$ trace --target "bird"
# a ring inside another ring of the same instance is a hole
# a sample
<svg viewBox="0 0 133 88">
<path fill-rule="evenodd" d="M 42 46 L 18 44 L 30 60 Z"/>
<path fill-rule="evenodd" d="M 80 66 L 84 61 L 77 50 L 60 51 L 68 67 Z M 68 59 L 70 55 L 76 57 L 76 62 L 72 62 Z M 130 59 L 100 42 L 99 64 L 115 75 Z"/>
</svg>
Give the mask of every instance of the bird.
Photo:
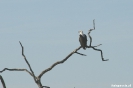
<svg viewBox="0 0 133 88">
<path fill-rule="evenodd" d="M 87 42 L 87 36 L 83 33 L 84 32 L 80 30 L 79 32 L 78 30 L 79 34 L 79 40 L 81 47 L 85 50 L 86 50 Z"/>
</svg>

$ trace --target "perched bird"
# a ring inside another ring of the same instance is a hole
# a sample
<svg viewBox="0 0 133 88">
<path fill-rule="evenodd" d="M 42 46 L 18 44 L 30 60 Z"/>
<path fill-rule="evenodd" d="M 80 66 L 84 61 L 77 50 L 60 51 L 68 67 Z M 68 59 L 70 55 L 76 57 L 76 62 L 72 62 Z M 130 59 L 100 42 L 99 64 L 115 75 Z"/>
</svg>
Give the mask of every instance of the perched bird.
<svg viewBox="0 0 133 88">
<path fill-rule="evenodd" d="M 83 31 L 79 31 L 79 41 L 81 46 L 85 51 L 87 44 L 87 37 L 84 33 L 83 35 Z"/>
</svg>

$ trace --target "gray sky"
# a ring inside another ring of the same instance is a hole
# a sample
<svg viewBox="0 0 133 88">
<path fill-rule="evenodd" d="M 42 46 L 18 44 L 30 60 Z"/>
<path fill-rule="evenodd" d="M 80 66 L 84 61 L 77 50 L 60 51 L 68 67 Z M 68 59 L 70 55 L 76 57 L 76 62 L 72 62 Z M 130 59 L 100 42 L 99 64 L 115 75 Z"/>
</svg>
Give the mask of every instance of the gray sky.
<svg viewBox="0 0 133 88">
<path fill-rule="evenodd" d="M 132 52 L 133 48 L 133 34 L 133 0 L 70 0 L 7 0 L 1 0 L 0 3 L 0 59 L 0 71 L 4 68 L 25 68 L 29 69 L 23 58 L 21 54 L 21 48 L 18 41 L 21 41 L 25 49 L 25 54 L 34 71 L 37 76 L 44 70 L 50 66 L 57 61 L 64 59 L 69 53 L 80 46 L 78 38 L 79 38 L 78 30 L 83 30 L 86 35 L 88 30 L 93 27 L 92 21 L 95 19 L 96 26 L 96 30 L 91 32 L 91 35 L 93 39 L 92 45 L 102 44 L 102 46 L 96 47 L 103 50 L 103 54 L 105 59 L 109 59 L 108 63 L 101 60 L 100 52 L 89 49 L 85 50 L 81 49 L 78 51 L 85 54 L 88 56 L 83 56 L 76 54 L 73 55 L 63 64 L 58 65 L 49 72 L 44 75 L 41 80 L 43 85 L 53 88 L 111 88 L 111 84 L 132 84 L 133 87 L 133 73 L 132 69 L 133 65 L 133 56 Z M 34 82 L 33 78 L 29 74 L 25 72 L 12 72 L 6 71 L 1 74 L 6 82 L 7 88 L 36 88 L 38 87 Z M 0 82 L 0 88 L 2 87 Z"/>
</svg>

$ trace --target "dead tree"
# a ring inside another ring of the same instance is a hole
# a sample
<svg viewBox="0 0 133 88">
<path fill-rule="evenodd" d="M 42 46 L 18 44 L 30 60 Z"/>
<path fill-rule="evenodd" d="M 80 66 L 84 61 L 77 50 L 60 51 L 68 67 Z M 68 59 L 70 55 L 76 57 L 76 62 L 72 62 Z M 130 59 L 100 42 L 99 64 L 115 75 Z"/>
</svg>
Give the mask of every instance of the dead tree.
<svg viewBox="0 0 133 88">
<path fill-rule="evenodd" d="M 10 71 L 24 71 L 28 73 L 31 77 L 33 77 L 34 82 L 38 85 L 39 88 L 51 88 L 47 86 L 43 86 L 41 82 L 41 77 L 46 73 L 51 70 L 56 66 L 63 63 L 70 57 L 74 54 L 75 54 L 75 53 L 83 56 L 87 56 L 86 55 L 78 52 L 77 51 L 81 49 L 81 46 L 80 46 L 74 50 L 68 55 L 63 59 L 60 61 L 58 61 L 53 64 L 48 68 L 44 70 L 37 76 L 35 76 L 34 72 L 31 67 L 24 53 L 24 48 L 21 42 L 19 41 L 20 44 L 22 49 L 22 55 L 24 59 L 30 70 L 30 71 L 26 69 L 18 69 L 14 68 L 14 69 L 5 68 L 2 70 L 0 72 L 1 73 L 7 70 Z M 97 51 L 100 51 L 101 53 L 102 62 L 103 61 L 108 61 L 108 59 L 105 60 L 103 57 L 103 55 L 102 50 L 95 48 L 97 47 L 101 45 L 102 44 L 96 45 L 98 46 L 94 46 L 90 45 L 92 44 L 92 37 L 90 36 L 90 32 L 93 30 L 95 30 L 95 23 L 93 19 L 93 29 L 90 29 L 88 32 L 88 37 L 90 38 L 90 42 L 89 46 L 85 46 L 88 48 L 91 48 Z M 3 86 L 4 84 L 2 81 Z M 6 88 L 4 86 L 2 87 Z"/>
</svg>

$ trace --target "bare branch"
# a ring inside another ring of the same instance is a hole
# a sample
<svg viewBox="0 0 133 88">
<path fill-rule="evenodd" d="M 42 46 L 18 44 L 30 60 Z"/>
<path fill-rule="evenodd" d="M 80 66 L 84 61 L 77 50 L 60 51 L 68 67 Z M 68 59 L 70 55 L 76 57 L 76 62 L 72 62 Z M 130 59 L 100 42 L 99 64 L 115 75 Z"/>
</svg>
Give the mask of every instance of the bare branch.
<svg viewBox="0 0 133 88">
<path fill-rule="evenodd" d="M 1 71 L 0 72 L 1 73 L 7 70 L 10 71 L 26 71 L 27 72 L 33 77 L 32 73 L 26 69 L 18 69 L 14 68 L 14 69 L 5 68 Z"/>
<path fill-rule="evenodd" d="M 35 82 L 37 82 L 36 79 L 38 77 L 35 76 L 33 71 L 27 59 L 26 60 L 26 56 L 24 54 L 24 49 L 20 41 L 18 42 L 20 43 L 22 50 L 22 55 L 24 58 L 32 74 Z"/>
<path fill-rule="evenodd" d="M 95 29 L 91 29 L 89 30 L 88 31 L 88 35 L 90 35 L 91 31 Z"/>
<path fill-rule="evenodd" d="M 90 29 L 88 32 L 88 36 L 90 39 L 90 45 L 86 47 L 88 48 L 92 48 L 97 51 L 100 51 L 101 53 L 102 62 L 103 61 L 108 61 L 109 59 L 104 60 L 102 50 L 94 48 L 99 46 L 103 44 L 100 44 L 96 46 L 91 46 L 92 42 L 92 37 L 90 36 L 90 32 L 93 30 L 95 30 L 95 24 L 95 20 L 93 20 L 93 27 L 94 29 Z"/>
<path fill-rule="evenodd" d="M 42 86 L 42 88 L 44 87 L 47 88 L 51 88 L 47 86 Z"/>
<path fill-rule="evenodd" d="M 92 48 L 97 51 L 100 51 L 101 53 L 102 62 L 103 61 L 108 61 L 109 59 L 104 60 L 102 50 L 98 49 L 95 49 L 97 48 L 90 46 L 92 47 L 88 46 L 86 47 L 88 48 Z"/>
<path fill-rule="evenodd" d="M 3 88 L 6 88 L 6 86 L 3 78 L 0 74 L 0 79 L 3 86 Z"/>
<path fill-rule="evenodd" d="M 74 52 L 76 53 L 83 56 L 87 56 L 86 55 L 78 52 Z"/>
<path fill-rule="evenodd" d="M 91 46 L 93 47 L 97 47 L 103 44 L 100 44 L 96 46 Z"/>
<path fill-rule="evenodd" d="M 47 72 L 53 69 L 56 65 L 64 63 L 68 58 L 76 52 L 81 48 L 81 46 L 79 47 L 69 54 L 67 57 L 60 61 L 55 62 L 52 66 L 41 72 L 41 74 L 37 77 L 39 78 L 43 77 L 41 76 L 43 75 Z"/>
<path fill-rule="evenodd" d="M 95 18 L 93 21 L 93 27 L 95 31 Z"/>
<path fill-rule="evenodd" d="M 93 29 L 88 30 L 88 36 L 90 39 L 90 45 L 88 46 L 91 46 L 92 42 L 92 37 L 90 35 L 91 31 L 94 30 L 95 30 L 95 18 L 93 21 Z"/>
<path fill-rule="evenodd" d="M 92 40 L 92 38 L 88 32 L 88 35 L 90 39 L 90 45 L 88 46 L 91 46 Z"/>
</svg>

